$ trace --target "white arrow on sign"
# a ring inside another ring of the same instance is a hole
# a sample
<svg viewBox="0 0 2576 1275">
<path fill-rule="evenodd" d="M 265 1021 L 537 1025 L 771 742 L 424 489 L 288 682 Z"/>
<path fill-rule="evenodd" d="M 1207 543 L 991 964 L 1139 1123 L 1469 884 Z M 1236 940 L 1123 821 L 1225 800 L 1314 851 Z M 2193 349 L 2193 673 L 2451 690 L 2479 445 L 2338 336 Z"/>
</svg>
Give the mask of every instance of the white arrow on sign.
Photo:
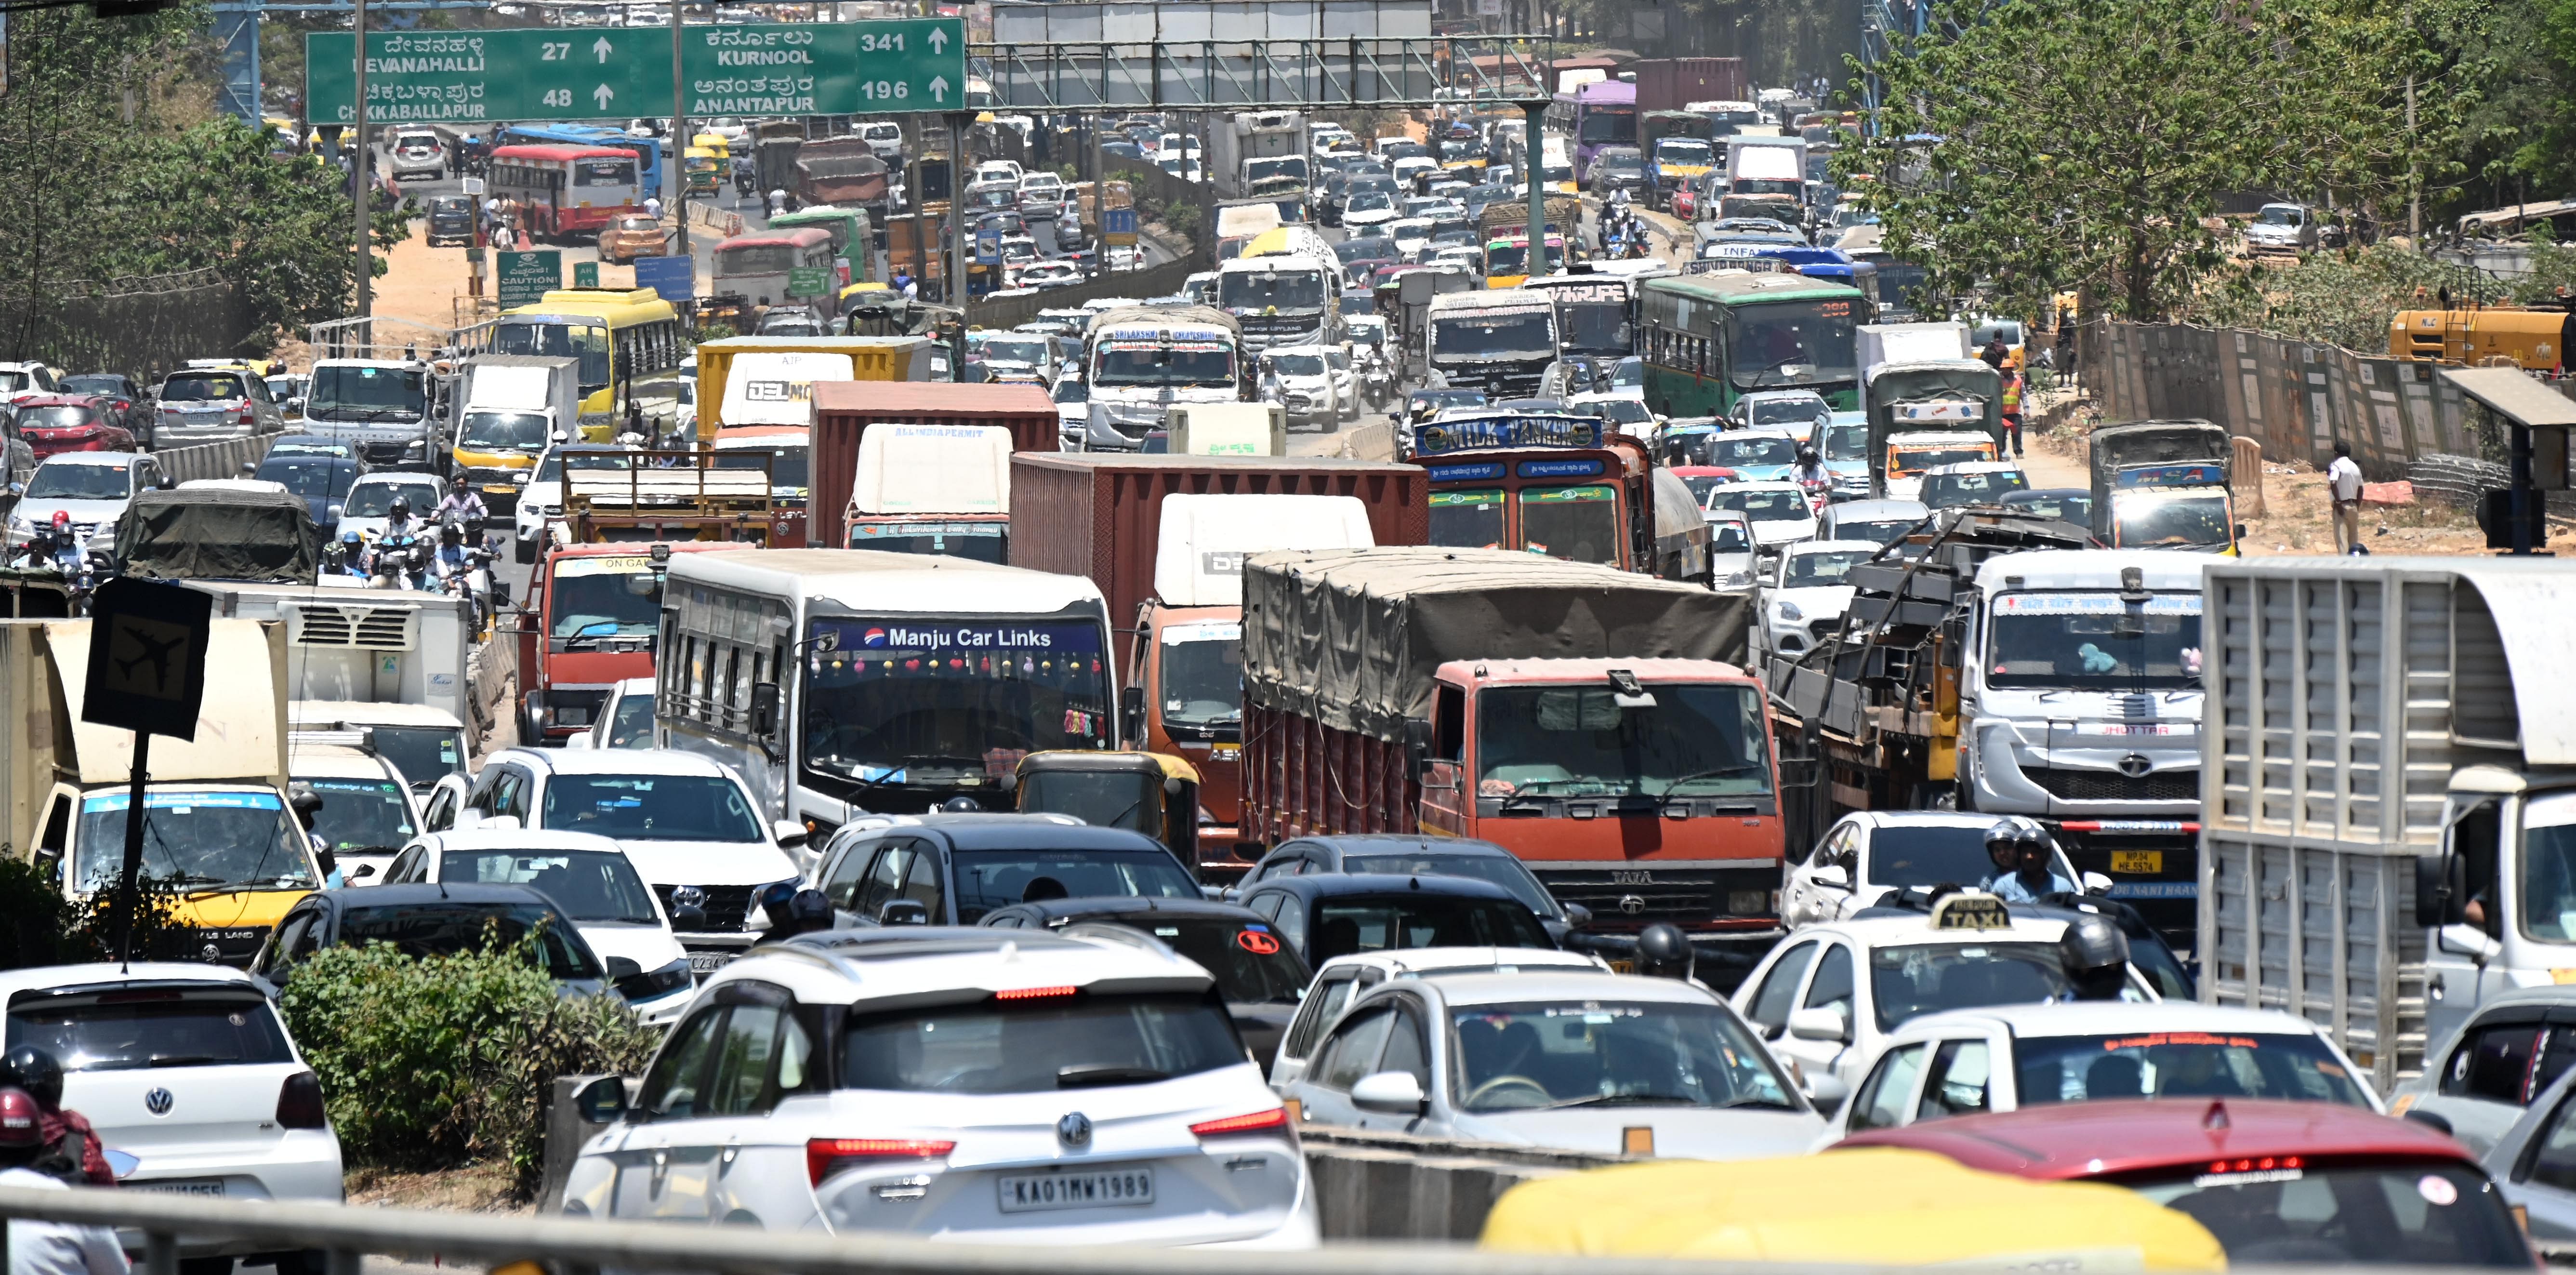
<svg viewBox="0 0 2576 1275">
<path fill-rule="evenodd" d="M 948 83 L 944 77 L 936 77 L 929 83 L 928 88 L 935 101 L 944 102 L 944 96 L 949 87 Z"/>
<path fill-rule="evenodd" d="M 943 53 L 946 40 L 944 28 L 934 28 L 927 37 L 929 43 L 934 53 Z"/>
<path fill-rule="evenodd" d="M 614 94 L 610 87 L 604 84 L 597 87 L 592 94 L 600 109 L 605 110 L 610 102 L 614 100 Z"/>
<path fill-rule="evenodd" d="M 598 62 L 604 64 L 613 48 L 611 44 L 603 35 L 592 46 Z"/>
</svg>

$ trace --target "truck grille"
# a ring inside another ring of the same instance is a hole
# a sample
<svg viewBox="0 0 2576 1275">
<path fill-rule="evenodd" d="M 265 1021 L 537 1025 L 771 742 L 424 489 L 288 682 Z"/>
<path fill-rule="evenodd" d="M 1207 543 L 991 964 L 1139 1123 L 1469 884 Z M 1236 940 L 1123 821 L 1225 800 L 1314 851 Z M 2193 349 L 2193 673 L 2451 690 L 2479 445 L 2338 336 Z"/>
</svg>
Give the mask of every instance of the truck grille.
<svg viewBox="0 0 2576 1275">
<path fill-rule="evenodd" d="M 2136 778 L 2106 771 L 2042 769 L 2024 771 L 2025 775 L 2057 799 L 2075 801 L 2198 801 L 2201 787 L 2197 768 L 2161 771 Z"/>
<path fill-rule="evenodd" d="M 708 919 L 702 933 L 734 933 L 743 931 L 751 900 L 752 886 L 701 886 L 706 901 L 701 905 Z M 672 897 L 677 885 L 657 884 L 652 887 L 661 901 L 666 912 L 673 908 Z"/>
<path fill-rule="evenodd" d="M 1533 865 L 1534 872 L 1560 903 L 1583 905 L 1593 913 L 1595 929 L 1606 931 L 1636 930 L 1657 922 L 1669 922 L 1687 929 L 1704 929 L 1718 921 L 1766 919 L 1772 915 L 1770 873 L 1755 870 L 1731 871 L 1706 868 L 1550 868 Z"/>
</svg>

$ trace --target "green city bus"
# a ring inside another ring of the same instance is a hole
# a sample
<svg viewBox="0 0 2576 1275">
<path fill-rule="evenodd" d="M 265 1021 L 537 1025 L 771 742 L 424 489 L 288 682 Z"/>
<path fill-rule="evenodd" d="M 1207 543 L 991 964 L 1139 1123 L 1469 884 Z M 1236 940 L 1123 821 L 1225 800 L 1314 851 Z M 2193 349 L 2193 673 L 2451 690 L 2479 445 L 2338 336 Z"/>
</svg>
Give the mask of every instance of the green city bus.
<svg viewBox="0 0 2576 1275">
<path fill-rule="evenodd" d="M 1641 296 L 1645 400 L 1652 411 L 1674 418 L 1729 415 L 1738 399 L 1751 391 L 1801 388 L 1816 391 L 1837 411 L 1860 408 L 1855 327 L 1866 311 L 1863 293 L 1848 286 L 1793 273 L 1729 273 L 1658 278 L 1646 281 Z"/>
</svg>

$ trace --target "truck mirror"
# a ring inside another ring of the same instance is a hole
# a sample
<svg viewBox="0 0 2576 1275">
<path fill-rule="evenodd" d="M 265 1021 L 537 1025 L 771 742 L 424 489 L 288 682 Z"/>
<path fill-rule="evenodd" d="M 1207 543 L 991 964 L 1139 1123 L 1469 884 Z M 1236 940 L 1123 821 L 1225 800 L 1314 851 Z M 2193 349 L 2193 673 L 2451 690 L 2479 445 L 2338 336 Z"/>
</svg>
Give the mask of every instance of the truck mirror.
<svg viewBox="0 0 2576 1275">
<path fill-rule="evenodd" d="M 752 730 L 755 735 L 767 736 L 775 732 L 780 704 L 780 687 L 775 683 L 759 683 L 752 688 L 751 703 Z"/>
<path fill-rule="evenodd" d="M 1167 776 L 1162 782 L 1162 789 L 1166 796 L 1179 796 L 1183 789 L 1183 781 L 1177 777 Z"/>
<path fill-rule="evenodd" d="M 1146 709 L 1145 693 L 1142 685 L 1129 685 L 1121 689 L 1122 730 L 1129 740 L 1141 740 L 1145 732 L 1144 724 Z"/>
<path fill-rule="evenodd" d="M 2458 855 L 2448 853 L 2415 859 L 2415 924 L 2426 929 L 2465 922 L 2466 864 Z"/>
</svg>

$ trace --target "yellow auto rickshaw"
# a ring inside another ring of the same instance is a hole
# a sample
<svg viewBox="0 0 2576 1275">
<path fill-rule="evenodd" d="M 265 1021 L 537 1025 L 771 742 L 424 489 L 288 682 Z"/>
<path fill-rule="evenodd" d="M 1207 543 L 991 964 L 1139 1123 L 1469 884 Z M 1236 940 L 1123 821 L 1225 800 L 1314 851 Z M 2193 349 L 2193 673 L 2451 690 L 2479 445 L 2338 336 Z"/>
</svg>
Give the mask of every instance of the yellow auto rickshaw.
<svg viewBox="0 0 2576 1275">
<path fill-rule="evenodd" d="M 1020 813 L 1067 813 L 1093 825 L 1129 828 L 1159 841 L 1196 872 L 1200 777 L 1192 765 L 1181 757 L 1137 751 L 1050 750 L 1030 753 L 1021 759 L 1014 773 L 1016 807 Z"/>
<path fill-rule="evenodd" d="M 691 146 L 684 151 L 684 162 L 687 179 L 687 188 L 690 194 L 712 196 L 718 192 L 726 162 L 715 152 L 703 147 Z"/>
</svg>

